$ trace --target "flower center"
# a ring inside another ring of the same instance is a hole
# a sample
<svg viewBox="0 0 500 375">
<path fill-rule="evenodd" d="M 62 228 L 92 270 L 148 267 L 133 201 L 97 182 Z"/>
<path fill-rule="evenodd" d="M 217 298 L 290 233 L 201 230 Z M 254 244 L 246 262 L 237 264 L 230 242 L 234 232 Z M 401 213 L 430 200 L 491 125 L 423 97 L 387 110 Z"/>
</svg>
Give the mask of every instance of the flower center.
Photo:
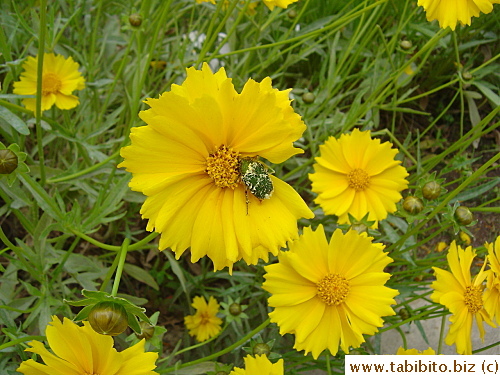
<svg viewBox="0 0 500 375">
<path fill-rule="evenodd" d="M 203 312 L 199 315 L 201 315 L 201 320 L 200 325 L 205 325 L 209 323 L 210 319 L 210 315 L 206 312 Z"/>
<path fill-rule="evenodd" d="M 58 75 L 57 75 L 53 73 L 47 73 L 43 75 L 42 80 L 42 95 L 47 95 L 51 94 L 56 93 L 59 91 L 62 86 L 62 83 Z"/>
<path fill-rule="evenodd" d="M 232 189 L 236 188 L 240 182 L 239 157 L 239 153 L 223 145 L 222 145 L 213 153 L 208 156 L 206 162 L 206 172 L 213 180 L 216 186 L 223 188 L 229 187 Z"/>
<path fill-rule="evenodd" d="M 348 184 L 351 188 L 357 191 L 363 191 L 367 189 L 370 183 L 370 177 L 367 172 L 362 169 L 357 168 L 350 171 L 347 176 Z"/>
<path fill-rule="evenodd" d="M 343 276 L 339 274 L 329 274 L 320 281 L 317 285 L 317 294 L 325 304 L 330 305 L 339 305 L 345 300 L 349 293 L 350 289 L 350 284 L 348 280 Z"/>
<path fill-rule="evenodd" d="M 467 286 L 464 295 L 464 301 L 467 308 L 470 313 L 474 314 L 481 310 L 483 306 L 482 295 L 482 288 L 479 286 Z"/>
</svg>

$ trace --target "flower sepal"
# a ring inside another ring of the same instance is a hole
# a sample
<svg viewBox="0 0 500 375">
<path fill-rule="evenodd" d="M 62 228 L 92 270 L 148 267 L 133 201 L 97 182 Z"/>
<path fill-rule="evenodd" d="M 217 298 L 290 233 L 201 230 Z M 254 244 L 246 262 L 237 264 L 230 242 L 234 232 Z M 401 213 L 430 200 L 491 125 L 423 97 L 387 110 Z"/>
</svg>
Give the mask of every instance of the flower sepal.
<svg viewBox="0 0 500 375">
<path fill-rule="evenodd" d="M 63 300 L 71 306 L 78 306 L 83 307 L 74 319 L 76 321 L 88 319 L 94 307 L 99 306 L 104 307 L 103 303 L 110 304 L 119 311 L 124 311 L 127 321 L 129 327 L 133 329 L 133 331 L 139 334 L 142 332 L 138 319 L 152 325 L 151 321 L 145 314 L 145 309 L 134 304 L 124 298 L 116 297 L 104 292 L 98 291 L 91 291 L 83 289 L 82 291 L 82 295 L 88 298 L 78 301 L 73 301 Z M 103 332 L 95 331 L 99 333 Z"/>
<path fill-rule="evenodd" d="M 23 162 L 26 160 L 27 154 L 23 152 L 21 152 L 19 146 L 15 143 L 10 145 L 7 147 L 0 141 L 0 178 L 6 178 L 8 186 L 12 186 L 19 173 L 28 173 L 31 169 Z"/>
</svg>

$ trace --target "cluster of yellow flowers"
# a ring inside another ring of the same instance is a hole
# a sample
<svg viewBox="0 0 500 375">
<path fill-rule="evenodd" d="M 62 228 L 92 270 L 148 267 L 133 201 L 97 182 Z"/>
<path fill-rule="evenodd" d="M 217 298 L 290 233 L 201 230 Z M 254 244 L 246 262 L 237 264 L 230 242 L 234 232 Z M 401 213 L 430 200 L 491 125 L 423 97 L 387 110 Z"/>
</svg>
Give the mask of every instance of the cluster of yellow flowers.
<svg viewBox="0 0 500 375">
<path fill-rule="evenodd" d="M 485 332 L 483 322 L 495 328 L 494 320 L 500 325 L 500 235 L 493 244 L 485 244 L 488 251 L 487 259 L 480 270 L 475 276 L 471 278 L 471 268 L 476 252 L 470 246 L 463 250 L 454 240 L 451 244 L 447 257 L 450 272 L 433 266 L 437 279 L 430 286 L 435 290 L 431 296 L 433 301 L 441 304 L 448 308 L 452 315 L 450 319 L 451 325 L 445 340 L 447 345 L 455 344 L 457 353 L 462 354 L 472 354 L 471 332 L 474 319 L 476 320 L 480 335 L 483 340 Z M 486 264 L 490 264 L 490 269 L 485 270 Z M 484 283 L 486 279 L 486 291 Z"/>
</svg>

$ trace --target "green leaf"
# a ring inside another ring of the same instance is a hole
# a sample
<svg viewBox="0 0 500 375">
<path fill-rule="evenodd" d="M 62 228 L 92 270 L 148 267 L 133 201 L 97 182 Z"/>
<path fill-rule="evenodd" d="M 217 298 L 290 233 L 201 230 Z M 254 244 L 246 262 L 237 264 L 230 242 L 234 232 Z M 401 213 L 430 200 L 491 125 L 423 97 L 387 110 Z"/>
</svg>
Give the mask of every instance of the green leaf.
<svg viewBox="0 0 500 375">
<path fill-rule="evenodd" d="M 29 135 L 30 133 L 29 129 L 25 122 L 22 120 L 16 115 L 6 108 L 0 106 L 0 118 L 5 121 L 8 125 L 12 126 L 17 132 L 23 135 Z"/>
<path fill-rule="evenodd" d="M 134 265 L 129 264 L 125 264 L 124 267 L 124 271 L 129 275 L 135 279 L 146 284 L 156 290 L 159 290 L 159 286 L 155 280 L 148 271 L 144 270 L 144 269 Z"/>
</svg>

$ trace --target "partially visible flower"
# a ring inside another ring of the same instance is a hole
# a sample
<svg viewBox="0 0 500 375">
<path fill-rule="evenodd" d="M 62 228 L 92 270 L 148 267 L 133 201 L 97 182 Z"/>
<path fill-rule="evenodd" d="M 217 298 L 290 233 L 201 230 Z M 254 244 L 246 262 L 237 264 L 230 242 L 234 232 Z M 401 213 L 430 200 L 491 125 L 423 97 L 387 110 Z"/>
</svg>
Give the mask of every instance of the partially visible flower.
<svg viewBox="0 0 500 375">
<path fill-rule="evenodd" d="M 262 158 L 276 164 L 304 151 L 292 145 L 307 128 L 290 104 L 289 90 L 281 91 L 273 88 L 269 76 L 259 83 L 249 79 L 239 94 L 223 68 L 214 74 L 205 62 L 201 70 L 187 68 L 187 78 L 182 85 L 172 85 L 172 90 L 161 95 L 159 99 L 147 99 L 146 103 L 152 108 L 139 113 L 148 126 L 132 127 L 130 138 L 133 143 L 120 151 L 124 160 L 119 166 L 132 173 L 130 188 L 144 193 L 147 197 L 141 209 L 142 218 L 149 219 L 147 230 L 160 232 L 159 250 L 170 248 L 178 259 L 189 247 L 192 263 L 207 255 L 213 262 L 215 271 L 228 266 L 231 272 L 234 262 L 243 259 L 249 264 L 256 264 L 260 258 L 267 261 L 270 252 L 276 255 L 279 249 L 298 236 L 297 221 L 300 217 L 310 218 L 314 216 L 302 198 L 291 186 L 274 176 L 269 176 L 275 191 L 268 199 L 259 199 L 249 192 L 242 180 L 241 160 Z"/>
<path fill-rule="evenodd" d="M 399 160 L 393 160 L 399 150 L 391 148 L 392 144 L 388 142 L 381 143 L 379 139 L 372 139 L 369 131 L 360 131 L 355 128 L 351 134 L 342 134 L 339 139 L 331 137 L 320 147 L 321 156 L 315 159 L 314 172 L 310 177 L 312 184 L 312 190 L 319 195 L 315 200 L 328 215 L 337 215 L 339 224 L 349 223 L 348 214 L 359 220 L 368 214 L 368 220 L 379 221 L 385 219 L 388 214 L 396 211 L 396 204 L 402 197 L 400 192 L 409 186 L 407 179 L 408 173 Z"/>
<path fill-rule="evenodd" d="M 17 371 L 26 375 L 85 374 L 130 375 L 133 368 L 133 375 L 153 375 L 158 373 L 153 371 L 156 367 L 155 362 L 159 354 L 152 352 L 144 352 L 145 339 L 133 346 L 120 352 L 116 351 L 113 346 L 113 339 L 109 336 L 98 334 L 90 326 L 89 322 L 83 322 L 84 326 L 79 326 L 65 317 L 62 322 L 54 315 L 52 321 L 46 330 L 47 341 L 53 353 L 49 352 L 40 341 L 33 341 L 29 343 L 30 347 L 25 350 L 38 354 L 46 364 L 41 364 L 31 359 L 22 362 Z"/>
<path fill-rule="evenodd" d="M 399 355 L 434 355 L 436 354 L 434 350 L 433 349 L 429 347 L 428 349 L 421 351 L 416 350 L 418 349 L 408 349 L 406 350 L 401 347 L 398 349 L 396 354 Z"/>
<path fill-rule="evenodd" d="M 186 327 L 189 331 L 190 336 L 196 336 L 196 339 L 200 342 L 205 341 L 212 337 L 217 335 L 221 330 L 222 319 L 221 319 L 216 316 L 219 311 L 219 305 L 214 297 L 210 296 L 208 303 L 208 305 L 204 297 L 196 296 L 193 300 L 192 306 L 196 309 L 196 314 L 187 316 L 184 319 Z"/>
<path fill-rule="evenodd" d="M 481 339 L 483 339 L 485 333 L 483 323 L 484 322 L 494 327 L 489 315 L 484 306 L 483 283 L 489 272 L 484 270 L 484 266 L 473 279 L 470 271 L 473 259 L 477 253 L 469 246 L 464 250 L 453 241 L 450 246 L 447 258 L 450 269 L 450 271 L 446 271 L 437 267 L 433 267 L 437 279 L 431 285 L 434 291 L 430 298 L 434 301 L 441 304 L 448 308 L 452 315 L 449 320 L 452 323 L 444 342 L 448 345 L 456 344 L 456 350 L 458 354 L 463 354 L 468 355 L 472 354 L 471 331 L 474 318 L 476 320 Z"/>
<path fill-rule="evenodd" d="M 257 355 L 254 357 L 249 355 L 244 358 L 245 365 L 245 369 L 235 367 L 233 371 L 228 375 L 284 375 L 284 368 L 283 359 L 279 360 L 275 363 L 270 362 L 266 355 Z"/>
<path fill-rule="evenodd" d="M 479 17 L 480 12 L 487 14 L 493 10 L 493 4 L 500 3 L 500 0 L 456 0 L 452 1 L 446 0 L 418 0 L 418 5 L 423 7 L 426 12 L 426 16 L 428 21 L 438 20 L 440 27 L 444 29 L 449 26 L 454 31 L 457 23 L 458 22 L 463 25 L 471 25 L 471 17 Z"/>
<path fill-rule="evenodd" d="M 490 314 L 491 318 L 496 320 L 497 324 L 500 324 L 500 236 L 498 236 L 494 244 L 490 243 L 484 244 L 488 250 L 487 260 L 491 269 L 487 279 L 487 288 L 484 295 L 484 306 L 487 312 Z"/>
<path fill-rule="evenodd" d="M 327 348 L 334 356 L 338 351 L 339 345 L 346 354 L 351 346 L 357 349 L 365 340 L 364 335 L 374 335 L 383 324 L 383 316 L 396 315 L 390 304 L 395 304 L 394 298 L 399 292 L 384 285 L 391 275 L 384 272 L 384 267 L 393 261 L 383 250 L 383 244 L 372 244 L 372 238 L 352 230 L 345 234 L 339 229 L 335 231 L 330 241 L 327 241 L 323 227 L 320 224 L 315 232 L 309 227 L 304 228 L 303 235 L 296 241 L 289 243 L 289 251 L 279 253 L 279 262 L 265 267 L 265 281 L 261 287 L 271 293 L 268 304 L 275 309 L 270 313 L 271 321 L 277 323 L 280 329 L 280 334 L 290 333 L 295 334 L 295 350 L 305 350 L 305 354 L 311 352 L 315 359 Z"/>
<path fill-rule="evenodd" d="M 52 53 L 45 53 L 44 58 L 42 77 L 42 90 L 41 111 L 49 110 L 54 104 L 60 109 L 70 109 L 76 107 L 79 103 L 78 98 L 71 93 L 76 90 L 82 90 L 85 86 L 85 80 L 79 70 L 79 64 L 74 61 L 71 57 L 65 58 L 61 55 L 55 55 Z M 23 67 L 25 71 L 21 74 L 20 81 L 14 82 L 14 94 L 23 95 L 36 95 L 37 91 L 37 71 L 38 57 L 30 57 L 24 62 Z M 25 98 L 22 101 L 26 108 L 32 111 L 35 111 L 36 98 Z"/>
</svg>

